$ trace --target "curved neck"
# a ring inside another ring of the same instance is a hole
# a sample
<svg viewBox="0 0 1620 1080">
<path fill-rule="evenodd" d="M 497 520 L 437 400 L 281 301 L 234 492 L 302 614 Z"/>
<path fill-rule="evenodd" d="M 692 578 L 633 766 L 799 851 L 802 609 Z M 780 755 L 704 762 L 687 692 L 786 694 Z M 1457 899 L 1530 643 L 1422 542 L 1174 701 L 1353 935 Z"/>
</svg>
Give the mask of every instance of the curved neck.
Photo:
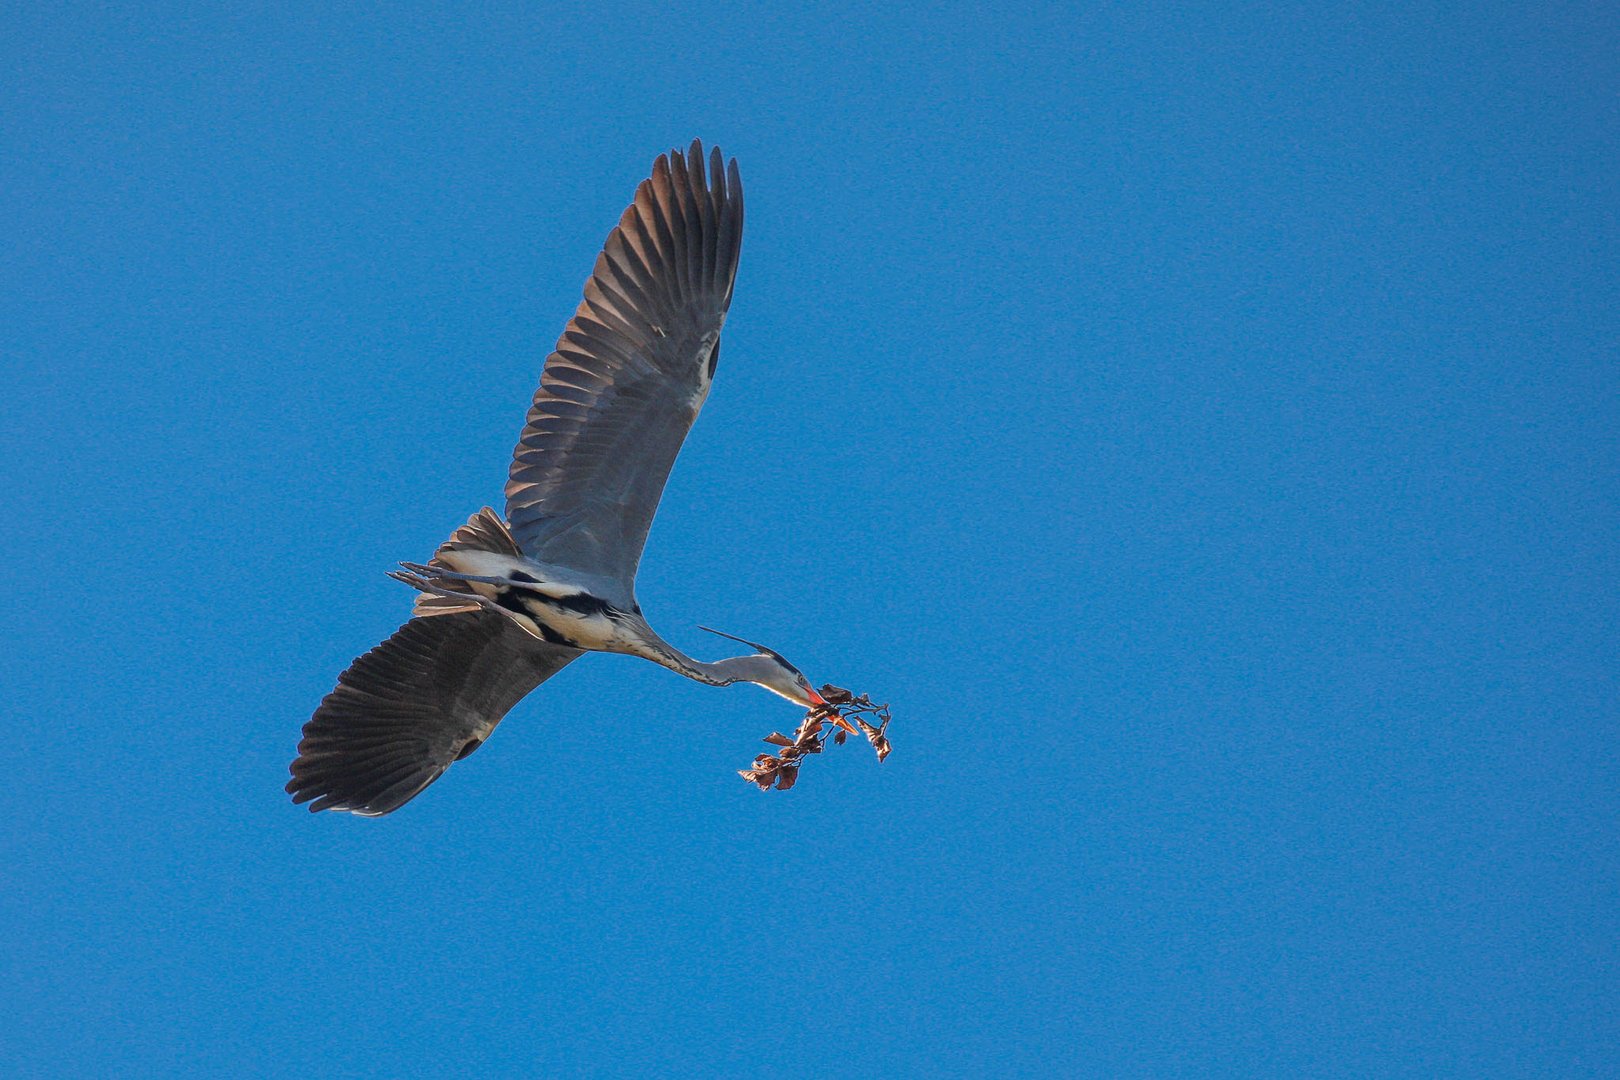
<svg viewBox="0 0 1620 1080">
<path fill-rule="evenodd" d="M 741 662 L 755 659 L 751 656 L 732 657 L 713 663 L 703 662 L 689 656 L 664 640 L 643 622 L 639 641 L 635 642 L 637 654 L 691 679 L 713 686 L 728 686 L 740 681 L 747 681 L 747 674 L 739 668 L 747 668 Z"/>
</svg>

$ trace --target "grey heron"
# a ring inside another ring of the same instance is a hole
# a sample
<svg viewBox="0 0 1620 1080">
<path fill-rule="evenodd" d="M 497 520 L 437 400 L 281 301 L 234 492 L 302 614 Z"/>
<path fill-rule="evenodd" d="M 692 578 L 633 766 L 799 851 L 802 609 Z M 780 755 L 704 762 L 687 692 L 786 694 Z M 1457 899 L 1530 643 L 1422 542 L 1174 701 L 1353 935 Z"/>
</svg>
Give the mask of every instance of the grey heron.
<svg viewBox="0 0 1620 1080">
<path fill-rule="evenodd" d="M 355 660 L 304 727 L 287 792 L 311 809 L 379 816 L 398 809 L 480 745 L 517 702 L 582 654 L 594 651 L 637 655 L 710 686 L 752 682 L 808 709 L 826 704 L 800 672 L 777 652 L 739 638 L 752 652 L 711 663 L 695 660 L 661 638 L 644 619 L 634 590 L 638 561 L 671 467 L 710 389 L 735 279 L 743 224 L 743 195 L 737 165 L 713 148 L 706 167 L 701 143 L 660 156 L 604 244 L 577 310 L 547 359 L 509 470 L 505 521 L 487 506 L 454 532 L 426 564 L 403 563 L 393 576 L 419 590 L 411 619 L 383 643 Z"/>
</svg>

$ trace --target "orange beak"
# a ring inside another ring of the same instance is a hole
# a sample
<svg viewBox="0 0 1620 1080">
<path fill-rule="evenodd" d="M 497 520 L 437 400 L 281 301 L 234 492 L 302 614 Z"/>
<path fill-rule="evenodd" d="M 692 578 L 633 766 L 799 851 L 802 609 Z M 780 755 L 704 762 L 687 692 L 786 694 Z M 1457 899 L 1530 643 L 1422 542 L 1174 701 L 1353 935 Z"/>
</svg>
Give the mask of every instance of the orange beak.
<svg viewBox="0 0 1620 1080">
<path fill-rule="evenodd" d="M 843 717 L 835 713 L 829 720 L 834 726 L 842 729 L 852 735 L 860 735 L 859 730 Z M 826 707 L 828 704 L 824 698 L 814 690 L 810 689 L 808 694 L 815 707 Z"/>
</svg>

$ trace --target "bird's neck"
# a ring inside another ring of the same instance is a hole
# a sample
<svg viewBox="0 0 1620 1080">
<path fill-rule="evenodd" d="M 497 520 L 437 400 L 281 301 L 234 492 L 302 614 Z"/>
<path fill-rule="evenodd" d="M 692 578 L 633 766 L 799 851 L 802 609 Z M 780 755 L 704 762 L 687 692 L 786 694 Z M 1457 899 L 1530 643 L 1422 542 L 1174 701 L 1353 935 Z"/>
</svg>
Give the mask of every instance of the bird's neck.
<svg viewBox="0 0 1620 1080">
<path fill-rule="evenodd" d="M 740 680 L 741 676 L 731 670 L 732 663 L 749 657 L 730 658 L 713 663 L 703 662 L 689 656 L 657 635 L 649 626 L 642 622 L 638 636 L 640 640 L 633 642 L 632 652 L 691 679 L 713 686 L 728 686 Z"/>
</svg>

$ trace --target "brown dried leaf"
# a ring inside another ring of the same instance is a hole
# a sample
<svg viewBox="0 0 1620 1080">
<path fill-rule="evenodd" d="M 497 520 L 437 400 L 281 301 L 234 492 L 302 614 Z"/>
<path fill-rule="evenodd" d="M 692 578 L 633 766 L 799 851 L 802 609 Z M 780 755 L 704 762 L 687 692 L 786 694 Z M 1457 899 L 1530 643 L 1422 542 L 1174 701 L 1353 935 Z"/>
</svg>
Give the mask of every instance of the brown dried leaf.
<svg viewBox="0 0 1620 1080">
<path fill-rule="evenodd" d="M 762 772 L 754 770 L 740 770 L 739 775 L 746 780 L 757 785 L 763 790 L 769 790 L 776 774 L 770 771 Z"/>
<path fill-rule="evenodd" d="M 856 716 L 856 722 L 876 752 L 880 764 L 886 758 L 892 749 L 883 731 L 887 724 L 885 719 L 880 727 L 875 727 Z"/>
<path fill-rule="evenodd" d="M 847 704 L 855 700 L 850 691 L 826 683 L 820 690 L 820 696 L 830 704 L 835 705 Z"/>
<path fill-rule="evenodd" d="M 755 758 L 753 769 L 741 771 L 740 776 L 763 789 L 789 790 L 797 781 L 798 771 L 807 756 L 824 752 L 827 738 L 831 736 L 835 745 L 844 745 L 850 723 L 855 724 L 874 749 L 881 763 L 892 750 L 885 733 L 890 718 L 887 704 L 874 704 L 868 694 L 854 695 L 850 691 L 828 684 L 820 692 L 827 703 L 808 710 L 792 737 L 776 731 L 765 737 L 764 741 L 779 748 L 778 755 L 762 754 Z M 877 722 L 875 726 L 867 721 L 868 716 Z"/>
</svg>

